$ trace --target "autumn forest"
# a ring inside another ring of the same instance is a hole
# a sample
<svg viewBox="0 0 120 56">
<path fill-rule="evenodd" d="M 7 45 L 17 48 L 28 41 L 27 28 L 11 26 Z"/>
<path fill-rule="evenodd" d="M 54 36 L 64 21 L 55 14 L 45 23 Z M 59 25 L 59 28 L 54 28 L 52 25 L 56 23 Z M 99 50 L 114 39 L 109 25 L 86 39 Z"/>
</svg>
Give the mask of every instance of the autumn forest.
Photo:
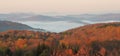
<svg viewBox="0 0 120 56">
<path fill-rule="evenodd" d="M 84 26 L 72 29 L 62 32 L 58 33 L 46 32 L 40 32 L 25 30 L 9 30 L 4 32 L 0 32 L 0 56 L 120 56 L 120 24 L 119 22 L 115 22 L 113 23 L 102 23 L 86 25 Z"/>
</svg>

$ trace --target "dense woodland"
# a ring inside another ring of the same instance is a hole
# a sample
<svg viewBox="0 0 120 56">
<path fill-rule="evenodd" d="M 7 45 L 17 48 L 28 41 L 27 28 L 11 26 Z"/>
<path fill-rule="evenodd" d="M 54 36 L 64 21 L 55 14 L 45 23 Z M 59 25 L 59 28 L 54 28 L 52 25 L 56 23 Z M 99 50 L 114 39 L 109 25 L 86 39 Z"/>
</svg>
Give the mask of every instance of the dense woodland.
<svg viewBox="0 0 120 56">
<path fill-rule="evenodd" d="M 18 31 L 20 30 L 10 30 L 5 32 L 1 32 L 0 35 L 0 56 L 120 56 L 120 23 L 116 22 L 118 23 L 106 23 L 96 24 L 88 25 L 76 28 L 75 29 L 71 29 L 67 31 L 59 33 L 41 32 L 37 32 L 24 30 Z"/>
</svg>

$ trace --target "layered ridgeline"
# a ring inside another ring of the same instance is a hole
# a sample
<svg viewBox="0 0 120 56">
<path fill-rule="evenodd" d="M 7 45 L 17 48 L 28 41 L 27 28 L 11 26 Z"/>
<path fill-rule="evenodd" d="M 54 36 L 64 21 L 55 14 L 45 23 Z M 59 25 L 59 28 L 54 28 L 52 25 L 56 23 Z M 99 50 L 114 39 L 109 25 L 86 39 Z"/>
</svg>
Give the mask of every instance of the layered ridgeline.
<svg viewBox="0 0 120 56">
<path fill-rule="evenodd" d="M 0 14 L 0 20 L 15 21 L 43 21 L 41 22 L 46 21 L 53 21 L 51 22 L 56 21 L 64 21 L 77 23 L 84 24 L 89 24 L 99 22 L 112 22 L 110 21 L 115 22 L 113 21 L 117 22 L 116 21 L 120 22 L 120 13 L 115 13 L 111 14 L 113 13 L 103 14 L 84 14 L 72 15 L 58 16 L 49 16 L 36 14 L 28 13 L 9 13 L 7 14 Z"/>
<path fill-rule="evenodd" d="M 4 55 L 13 56 L 120 56 L 120 23 L 118 22 L 114 23 L 106 23 L 96 24 L 88 25 L 80 27 L 63 32 L 59 33 L 41 32 L 28 31 L 24 30 L 22 31 L 16 30 L 18 31 L 10 30 L 5 32 L 1 32 L 0 35 L 0 56 L 6 56 Z"/>
<path fill-rule="evenodd" d="M 9 30 L 27 30 L 40 31 L 46 31 L 42 29 L 36 29 L 24 24 L 19 23 L 15 22 L 7 21 L 0 21 L 0 32 L 6 31 Z"/>
</svg>

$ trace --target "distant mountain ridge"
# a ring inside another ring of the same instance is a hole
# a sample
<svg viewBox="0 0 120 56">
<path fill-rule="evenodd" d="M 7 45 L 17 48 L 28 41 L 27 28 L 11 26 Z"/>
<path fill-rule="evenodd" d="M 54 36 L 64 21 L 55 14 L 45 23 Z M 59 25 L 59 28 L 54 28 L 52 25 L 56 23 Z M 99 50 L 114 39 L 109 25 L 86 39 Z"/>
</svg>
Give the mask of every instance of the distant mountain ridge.
<svg viewBox="0 0 120 56">
<path fill-rule="evenodd" d="M 111 14 L 113 13 L 103 14 L 84 14 L 72 15 L 58 16 L 53 16 L 41 15 L 37 14 L 23 13 L 18 13 L 14 14 L 10 13 L 12 14 L 0 14 L 0 20 L 16 21 L 67 21 L 79 23 L 85 23 L 89 24 L 90 23 L 86 21 L 94 22 L 109 21 L 120 21 L 120 13 L 115 13 Z"/>
</svg>

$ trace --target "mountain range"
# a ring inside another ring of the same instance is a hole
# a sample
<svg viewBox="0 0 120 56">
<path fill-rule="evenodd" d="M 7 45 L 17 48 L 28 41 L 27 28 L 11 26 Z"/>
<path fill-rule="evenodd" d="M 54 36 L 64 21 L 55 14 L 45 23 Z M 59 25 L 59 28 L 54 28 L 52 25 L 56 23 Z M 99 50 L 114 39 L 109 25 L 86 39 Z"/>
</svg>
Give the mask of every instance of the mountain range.
<svg viewBox="0 0 120 56">
<path fill-rule="evenodd" d="M 88 24 L 96 22 L 100 22 L 115 21 L 120 21 L 120 14 L 118 13 L 114 14 L 116 13 L 111 14 L 113 13 L 103 14 L 87 14 L 73 15 L 58 16 L 53 16 L 41 15 L 37 14 L 23 13 L 11 13 L 9 14 L 0 14 L 0 20 L 15 21 L 66 21 L 80 23 Z"/>
</svg>

